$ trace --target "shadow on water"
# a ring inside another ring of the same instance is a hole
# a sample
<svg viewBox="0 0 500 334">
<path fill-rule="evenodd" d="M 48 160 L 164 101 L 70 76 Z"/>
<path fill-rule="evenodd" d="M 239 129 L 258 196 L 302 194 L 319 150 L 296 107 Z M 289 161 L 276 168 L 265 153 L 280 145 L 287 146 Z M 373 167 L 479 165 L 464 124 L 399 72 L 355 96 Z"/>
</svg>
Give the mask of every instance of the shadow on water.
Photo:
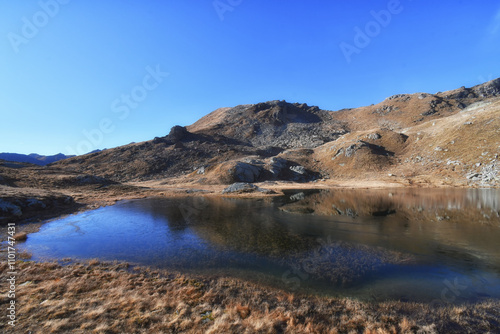
<svg viewBox="0 0 500 334">
<path fill-rule="evenodd" d="M 178 198 L 174 199 L 156 198 L 121 202 L 115 205 L 48 223 L 37 233 L 30 235 L 24 246 L 36 259 L 57 258 L 100 258 L 106 260 L 116 260 L 214 275 L 235 276 L 275 285 L 289 290 L 320 294 L 350 296 L 363 299 L 382 300 L 442 301 L 447 295 L 447 302 L 471 301 L 483 298 L 500 298 L 500 194 L 499 190 L 475 189 L 466 190 L 446 189 L 388 189 L 373 190 L 290 191 L 273 200 L 251 200 L 203 197 Z"/>
</svg>

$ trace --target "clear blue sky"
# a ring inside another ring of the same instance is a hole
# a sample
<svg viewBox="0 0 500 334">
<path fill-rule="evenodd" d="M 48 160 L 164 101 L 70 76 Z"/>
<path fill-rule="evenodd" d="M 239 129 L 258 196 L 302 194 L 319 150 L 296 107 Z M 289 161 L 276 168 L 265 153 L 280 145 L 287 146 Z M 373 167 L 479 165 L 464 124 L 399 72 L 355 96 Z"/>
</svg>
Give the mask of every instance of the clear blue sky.
<svg viewBox="0 0 500 334">
<path fill-rule="evenodd" d="M 496 0 L 472 1 L 426 1 L 422 0 L 358 1 L 291 0 L 285 1 L 255 0 L 101 1 L 61 0 L 23 1 L 0 0 L 0 152 L 54 154 L 59 152 L 68 153 L 113 147 L 166 135 L 174 124 L 188 125 L 217 108 L 279 99 L 291 102 L 303 102 L 331 110 L 372 104 L 396 93 L 434 92 L 474 85 L 500 76 L 500 3 Z"/>
</svg>

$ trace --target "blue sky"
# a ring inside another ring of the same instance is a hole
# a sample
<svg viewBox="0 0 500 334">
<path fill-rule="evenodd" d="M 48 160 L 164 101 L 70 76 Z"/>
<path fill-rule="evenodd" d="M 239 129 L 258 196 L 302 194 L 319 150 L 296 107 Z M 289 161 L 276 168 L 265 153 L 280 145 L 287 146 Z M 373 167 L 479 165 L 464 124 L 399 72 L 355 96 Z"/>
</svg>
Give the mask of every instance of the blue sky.
<svg viewBox="0 0 500 334">
<path fill-rule="evenodd" d="M 330 110 L 369 105 L 397 93 L 434 92 L 474 85 L 500 76 L 500 3 L 496 1 L 421 1 L 417 0 L 363 1 L 273 1 L 267 0 L 101 1 L 59 0 L 23 1 L 0 0 L 0 152 L 53 154 L 61 152 L 68 154 L 113 147 L 166 135 L 174 124 L 188 125 L 217 108 L 277 99 L 292 102 L 303 102 Z"/>
</svg>

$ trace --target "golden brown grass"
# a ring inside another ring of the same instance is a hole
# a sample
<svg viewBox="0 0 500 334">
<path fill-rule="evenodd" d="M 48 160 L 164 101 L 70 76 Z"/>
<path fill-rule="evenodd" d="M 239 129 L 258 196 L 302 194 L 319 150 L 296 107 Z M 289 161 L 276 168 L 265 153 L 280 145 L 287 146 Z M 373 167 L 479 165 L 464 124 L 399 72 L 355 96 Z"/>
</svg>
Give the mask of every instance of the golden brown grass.
<svg viewBox="0 0 500 334">
<path fill-rule="evenodd" d="M 16 295 L 17 314 L 19 319 L 14 332 L 52 333 L 267 333 L 422 333 L 496 332 L 500 318 L 500 302 L 492 301 L 466 305 L 433 308 L 425 304 L 394 302 L 371 304 L 345 298 L 341 299 L 298 295 L 230 278 L 203 278 L 141 268 L 130 269 L 126 264 L 94 262 L 63 266 L 53 263 L 18 262 L 18 287 Z M 11 330 L 5 322 L 0 322 L 0 331 L 5 332 Z M 5 280 L 6 265 L 2 263 L 0 279 Z M 4 309 L 9 301 L 3 294 L 0 307 Z"/>
</svg>

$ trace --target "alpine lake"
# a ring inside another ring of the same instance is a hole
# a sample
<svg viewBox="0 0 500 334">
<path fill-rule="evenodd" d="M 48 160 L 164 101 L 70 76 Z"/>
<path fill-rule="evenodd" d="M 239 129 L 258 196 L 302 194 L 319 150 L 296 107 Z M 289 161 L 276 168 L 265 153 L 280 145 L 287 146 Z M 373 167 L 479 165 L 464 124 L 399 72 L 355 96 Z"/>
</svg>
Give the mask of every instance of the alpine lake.
<svg viewBox="0 0 500 334">
<path fill-rule="evenodd" d="M 367 301 L 399 300 L 443 304 L 454 304 L 500 298 L 500 189 L 404 189 L 334 190 L 288 190 L 284 196 L 253 199 L 214 197 L 208 196 L 142 199 L 121 201 L 114 205 L 73 215 L 45 223 L 37 233 L 30 234 L 26 242 L 18 244 L 21 249 L 32 254 L 32 260 L 76 261 L 96 258 L 103 261 L 123 261 L 131 264 L 206 275 L 235 277 L 296 292 L 318 295 L 349 297 Z"/>
</svg>

